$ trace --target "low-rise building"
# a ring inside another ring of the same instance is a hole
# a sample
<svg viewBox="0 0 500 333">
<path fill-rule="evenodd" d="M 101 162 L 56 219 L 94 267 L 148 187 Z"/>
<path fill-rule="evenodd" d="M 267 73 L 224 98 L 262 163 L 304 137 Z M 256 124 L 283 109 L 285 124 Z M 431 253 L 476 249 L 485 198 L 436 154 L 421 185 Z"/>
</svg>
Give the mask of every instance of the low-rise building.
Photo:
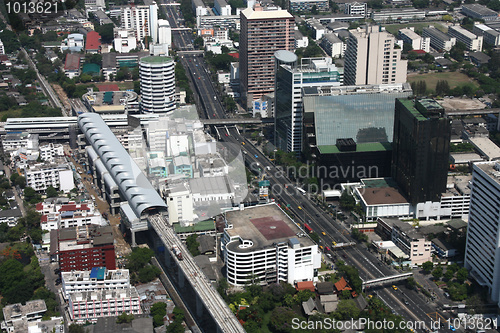
<svg viewBox="0 0 500 333">
<path fill-rule="evenodd" d="M 383 235 L 387 230 L 391 230 L 390 239 L 395 245 L 409 257 L 412 265 L 419 265 L 427 261 L 431 260 L 431 241 L 427 241 L 424 235 L 414 228 L 410 223 L 402 221 L 398 219 L 393 219 L 377 218 L 377 231 L 384 230 L 382 233 Z"/>
<path fill-rule="evenodd" d="M 295 47 L 296 49 L 300 48 L 304 48 L 308 46 L 309 42 L 309 41 L 308 37 L 303 35 L 299 30 L 295 30 L 294 32 L 295 38 Z"/>
<path fill-rule="evenodd" d="M 64 155 L 64 148 L 62 144 L 47 143 L 49 144 L 40 145 L 39 148 L 40 154 L 40 158 L 45 161 L 52 161 L 59 157 L 63 157 Z"/>
<path fill-rule="evenodd" d="M 316 40 L 318 40 L 322 38 L 326 31 L 326 27 L 321 24 L 320 21 L 314 18 L 309 18 L 311 19 L 306 19 L 306 23 L 314 32 L 313 38 Z"/>
<path fill-rule="evenodd" d="M 371 16 L 372 19 L 377 22 L 389 22 L 405 20 L 407 21 L 424 20 L 426 15 L 426 11 L 422 9 L 410 8 L 391 8 L 389 9 L 383 9 L 379 11 L 372 11 Z"/>
<path fill-rule="evenodd" d="M 404 41 L 405 43 L 409 43 L 412 47 L 413 50 L 422 50 L 426 52 L 430 52 L 430 37 L 422 37 L 415 32 L 413 27 L 409 27 L 411 28 L 407 28 L 401 29 L 399 30 L 398 37 Z"/>
<path fill-rule="evenodd" d="M 433 238 L 432 241 L 433 250 L 439 257 L 444 258 L 450 258 L 455 256 L 458 254 L 458 250 L 453 246 L 447 242 L 438 238 Z"/>
<path fill-rule="evenodd" d="M 96 322 L 98 318 L 113 316 L 118 316 L 124 313 L 137 315 L 142 313 L 139 296 L 135 287 L 128 287 L 130 288 L 116 289 L 112 290 L 104 289 L 82 292 L 76 292 L 69 295 L 68 310 L 71 319 L 77 323 L 83 323 L 87 321 Z"/>
<path fill-rule="evenodd" d="M 471 17 L 475 19 L 479 19 L 485 21 L 495 21 L 499 19 L 499 16 L 497 12 L 488 8 L 486 6 L 478 4 L 463 4 L 461 12 L 465 15 Z"/>
<path fill-rule="evenodd" d="M 75 202 L 61 203 L 47 201 L 36 205 L 36 210 L 42 214 L 41 219 L 41 226 L 42 230 L 52 230 L 86 226 L 91 224 L 95 225 L 104 226 L 108 224 L 99 211 L 91 201 L 76 203 Z"/>
<path fill-rule="evenodd" d="M 367 11 L 367 3 L 365 2 L 349 2 L 344 5 L 344 10 L 345 14 L 352 15 L 354 15 L 366 17 Z"/>
<path fill-rule="evenodd" d="M 137 48 L 137 39 L 135 35 L 135 31 L 132 29 L 124 29 L 114 28 L 114 49 L 119 53 L 127 53 L 132 50 Z M 104 65 L 103 68 L 104 71 Z"/>
<path fill-rule="evenodd" d="M 329 11 L 329 1 L 325 0 L 290 0 L 289 3 L 289 7 L 290 11 L 295 13 L 298 12 L 311 12 L 315 7 L 317 11 L 321 12 L 325 12 Z"/>
<path fill-rule="evenodd" d="M 320 43 L 320 45 L 327 54 L 333 58 L 339 58 L 344 56 L 344 44 L 342 40 L 334 33 L 325 33 Z"/>
<path fill-rule="evenodd" d="M 67 77 L 71 79 L 75 77 L 80 75 L 80 65 L 81 55 L 77 53 L 67 53 L 64 67 L 64 71 Z"/>
<path fill-rule="evenodd" d="M 4 319 L 1 323 L 1 329 L 6 331 L 7 333 L 28 332 L 28 323 L 33 322 L 40 322 L 47 308 L 44 300 L 32 300 L 23 305 L 19 303 L 7 305 L 2 309 Z"/>
<path fill-rule="evenodd" d="M 423 29 L 422 36 L 430 38 L 430 45 L 437 50 L 450 51 L 452 47 L 456 44 L 456 38 L 448 35 L 439 30 L 432 26 L 427 27 Z"/>
<path fill-rule="evenodd" d="M 73 172 L 67 164 L 57 163 L 48 163 L 39 163 L 31 165 L 24 169 L 26 181 L 26 186 L 30 187 L 39 192 L 47 190 L 47 188 L 51 186 L 60 191 L 67 193 L 75 187 L 74 183 Z"/>
<path fill-rule="evenodd" d="M 475 51 L 479 52 L 482 51 L 483 36 L 477 36 L 471 32 L 463 28 L 459 25 L 455 25 L 448 28 L 448 35 L 451 37 L 456 38 L 457 41 L 464 43 L 469 51 Z"/>
<path fill-rule="evenodd" d="M 408 218 L 412 216 L 411 206 L 407 199 L 403 195 L 391 179 L 377 178 L 371 179 L 362 179 L 360 183 L 354 187 L 353 193 L 356 199 L 361 205 L 365 213 L 366 221 L 375 221 L 381 217 L 390 218 L 388 217 L 399 218 Z"/>
<path fill-rule="evenodd" d="M 282 281 L 292 284 L 303 281 L 312 281 L 316 279 L 316 271 L 321 265 L 321 255 L 318 250 L 318 246 L 309 238 L 305 234 L 276 204 L 272 203 L 244 209 L 227 212 L 225 216 L 226 225 L 222 241 L 222 250 L 227 269 L 227 279 L 230 284 L 242 286 L 248 283 L 254 277 L 263 284 Z"/>
</svg>

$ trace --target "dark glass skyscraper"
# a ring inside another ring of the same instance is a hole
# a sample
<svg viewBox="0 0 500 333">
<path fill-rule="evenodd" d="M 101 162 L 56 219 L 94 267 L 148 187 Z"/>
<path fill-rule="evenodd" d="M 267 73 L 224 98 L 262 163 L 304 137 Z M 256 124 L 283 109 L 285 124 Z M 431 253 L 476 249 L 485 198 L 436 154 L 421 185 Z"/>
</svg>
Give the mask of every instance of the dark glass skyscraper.
<svg viewBox="0 0 500 333">
<path fill-rule="evenodd" d="M 407 195 L 411 204 L 429 201 L 438 202 L 442 193 L 446 191 L 447 173 L 449 164 L 450 128 L 450 120 L 445 117 L 443 108 L 435 101 L 431 99 L 414 100 L 402 99 L 396 99 L 395 111 L 392 168 L 392 176 Z"/>
</svg>

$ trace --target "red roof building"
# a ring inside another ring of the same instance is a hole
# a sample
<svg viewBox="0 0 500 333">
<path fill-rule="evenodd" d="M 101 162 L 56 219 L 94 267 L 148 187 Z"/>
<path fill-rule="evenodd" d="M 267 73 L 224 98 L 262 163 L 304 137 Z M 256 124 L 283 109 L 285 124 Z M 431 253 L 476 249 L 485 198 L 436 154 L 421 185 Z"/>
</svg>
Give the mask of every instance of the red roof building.
<svg viewBox="0 0 500 333">
<path fill-rule="evenodd" d="M 352 290 L 352 289 L 348 284 L 346 280 L 345 280 L 343 276 L 336 284 L 335 282 L 335 288 L 336 288 L 338 292 L 340 292 L 344 290 Z"/>
<path fill-rule="evenodd" d="M 297 282 L 296 289 L 297 290 L 299 291 L 304 290 L 309 290 L 313 292 L 315 292 L 315 288 L 313 282 L 314 281 L 305 281 L 301 282 Z"/>
<path fill-rule="evenodd" d="M 116 270 L 115 253 L 113 232 L 111 226 L 101 227 L 93 225 L 71 228 L 65 228 L 51 231 L 50 255 L 58 258 L 59 264 L 61 271 L 66 272 L 74 270 L 89 270 L 94 267 L 105 267 L 109 270 Z"/>
<path fill-rule="evenodd" d="M 91 31 L 87 34 L 86 38 L 86 42 L 85 49 L 86 53 L 99 53 L 100 51 L 101 45 L 101 41 L 100 43 L 101 36 L 95 31 Z"/>
</svg>

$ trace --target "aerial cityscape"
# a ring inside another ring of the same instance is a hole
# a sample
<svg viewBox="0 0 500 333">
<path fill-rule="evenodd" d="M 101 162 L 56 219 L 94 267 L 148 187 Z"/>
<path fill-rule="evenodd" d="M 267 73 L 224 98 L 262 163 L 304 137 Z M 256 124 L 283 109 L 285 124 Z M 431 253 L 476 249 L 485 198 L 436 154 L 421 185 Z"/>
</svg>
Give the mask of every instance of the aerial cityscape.
<svg viewBox="0 0 500 333">
<path fill-rule="evenodd" d="M 379 333 L 499 332 L 500 298 L 500 0 L 2 0 L 0 6 L 0 330 L 7 333 L 71 333 L 292 332 Z"/>
</svg>

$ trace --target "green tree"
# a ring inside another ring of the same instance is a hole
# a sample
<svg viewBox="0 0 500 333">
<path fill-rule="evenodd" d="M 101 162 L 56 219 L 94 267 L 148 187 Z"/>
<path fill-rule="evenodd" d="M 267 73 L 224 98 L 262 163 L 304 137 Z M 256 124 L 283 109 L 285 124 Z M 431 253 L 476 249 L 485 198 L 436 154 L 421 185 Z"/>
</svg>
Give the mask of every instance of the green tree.
<svg viewBox="0 0 500 333">
<path fill-rule="evenodd" d="M 114 30 L 114 24 L 112 23 L 108 23 L 110 24 L 99 25 L 95 27 L 97 32 L 99 33 L 101 37 L 101 41 L 104 43 L 108 43 L 108 44 L 112 43 L 112 42 L 114 38 L 114 33 L 113 28 Z"/>
<path fill-rule="evenodd" d="M 163 319 L 166 314 L 166 303 L 162 302 L 154 303 L 152 307 L 151 305 L 150 312 L 151 316 L 153 316 L 153 321 L 154 327 L 162 326 L 164 322 Z"/>
<path fill-rule="evenodd" d="M 462 284 L 463 283 L 468 279 L 469 274 L 467 269 L 463 267 L 464 268 L 460 268 L 457 272 L 457 276 L 456 276 L 458 283 Z"/>
<path fill-rule="evenodd" d="M 340 207 L 345 210 L 350 211 L 354 209 L 355 205 L 355 200 L 353 196 L 348 193 L 348 191 L 344 191 L 341 196 L 340 199 Z"/>
<path fill-rule="evenodd" d="M 353 300 L 340 300 L 338 304 L 337 308 L 334 314 L 334 317 L 338 320 L 356 319 L 359 318 L 360 312 L 360 311 Z"/>
<path fill-rule="evenodd" d="M 444 274 L 444 278 L 448 281 L 452 279 L 454 275 L 454 272 L 449 270 L 448 268 Z"/>
<path fill-rule="evenodd" d="M 425 274 L 429 274 L 433 268 L 434 265 L 433 264 L 431 261 L 427 261 L 422 264 L 422 268 Z"/>
<path fill-rule="evenodd" d="M 149 263 L 150 259 L 154 256 L 154 251 L 148 248 L 136 247 L 137 248 L 133 248 L 132 252 L 127 256 L 127 268 L 134 272 L 137 272 L 148 263 Z"/>
<path fill-rule="evenodd" d="M 273 332 L 277 332 L 281 333 L 292 332 L 292 320 L 297 317 L 297 313 L 290 308 L 286 307 L 277 307 L 272 311 L 270 320 L 269 321 L 269 326 Z"/>
<path fill-rule="evenodd" d="M 129 323 L 134 319 L 134 315 L 132 314 L 128 314 L 125 312 L 122 313 L 122 314 L 117 317 L 116 322 L 117 323 L 119 324 L 124 323 Z"/>
<path fill-rule="evenodd" d="M 439 279 L 443 276 L 443 268 L 441 266 L 437 266 L 432 272 L 433 277 L 438 280 Z"/>
<path fill-rule="evenodd" d="M 407 285 L 409 289 L 412 289 L 416 287 L 416 282 L 414 278 L 413 277 L 409 277 L 406 281 Z"/>
<path fill-rule="evenodd" d="M 146 283 L 151 281 L 160 276 L 161 272 L 161 271 L 158 267 L 151 265 L 146 265 L 140 269 L 138 273 L 139 281 L 142 283 Z"/>
<path fill-rule="evenodd" d="M 16 178 L 16 179 L 14 183 L 15 185 L 20 187 L 20 188 L 24 189 L 26 185 L 26 179 L 23 177 L 20 177 Z"/>
<path fill-rule="evenodd" d="M 198 235 L 196 234 L 192 234 L 186 238 L 186 245 L 188 249 L 192 256 L 196 256 L 200 255 L 200 252 L 198 248 L 200 245 L 198 241 L 197 240 Z"/>
<path fill-rule="evenodd" d="M 85 333 L 85 331 L 84 326 L 73 323 L 69 326 L 68 332 L 71 333 Z"/>
<path fill-rule="evenodd" d="M 317 233 L 313 232 L 310 235 L 309 233 L 310 238 L 316 243 L 319 243 L 320 239 L 319 235 Z"/>
<path fill-rule="evenodd" d="M 48 198 L 55 197 L 59 196 L 58 195 L 58 191 L 52 186 L 49 186 L 46 191 L 46 194 Z"/>
</svg>

